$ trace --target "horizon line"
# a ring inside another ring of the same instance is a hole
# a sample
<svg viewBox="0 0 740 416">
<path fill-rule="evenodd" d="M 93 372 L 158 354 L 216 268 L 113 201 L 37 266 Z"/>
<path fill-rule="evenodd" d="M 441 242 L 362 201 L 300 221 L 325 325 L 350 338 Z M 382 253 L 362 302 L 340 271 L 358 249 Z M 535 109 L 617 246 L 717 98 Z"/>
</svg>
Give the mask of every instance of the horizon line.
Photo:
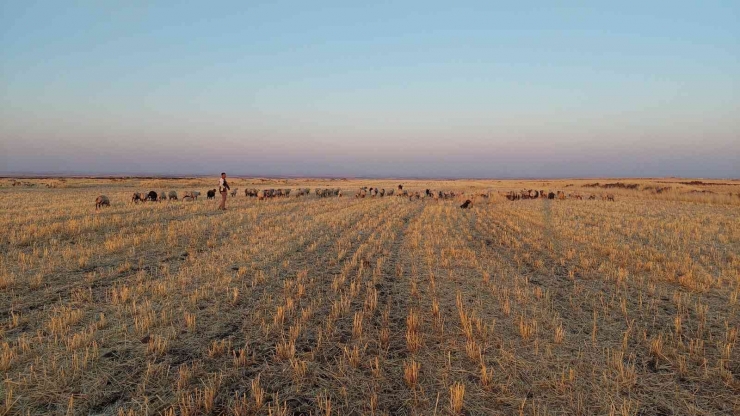
<svg viewBox="0 0 740 416">
<path fill-rule="evenodd" d="M 662 179 L 698 179 L 719 180 L 740 181 L 740 178 L 727 177 L 683 176 L 672 175 L 668 176 L 567 176 L 533 177 L 516 176 L 506 177 L 447 177 L 423 176 L 375 176 L 359 175 L 355 176 L 349 175 L 274 175 L 226 174 L 232 178 L 241 179 L 253 178 L 258 179 L 304 179 L 327 180 L 425 180 L 452 181 L 475 180 L 528 180 L 532 181 L 543 180 L 597 180 L 601 179 L 626 180 L 645 179 L 649 180 Z M 0 173 L 0 179 L 53 179 L 57 178 L 82 179 L 196 179 L 214 177 L 218 178 L 219 174 L 174 175 L 140 173 L 136 174 L 106 173 L 64 173 L 44 172 L 40 173 L 30 172 L 11 172 L 7 173 Z"/>
</svg>

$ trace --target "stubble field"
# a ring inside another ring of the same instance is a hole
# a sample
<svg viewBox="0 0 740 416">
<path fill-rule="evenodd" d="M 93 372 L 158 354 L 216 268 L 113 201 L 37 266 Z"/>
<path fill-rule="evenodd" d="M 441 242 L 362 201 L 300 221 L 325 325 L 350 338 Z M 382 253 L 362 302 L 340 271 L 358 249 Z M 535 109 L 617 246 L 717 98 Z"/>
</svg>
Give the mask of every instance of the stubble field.
<svg viewBox="0 0 740 416">
<path fill-rule="evenodd" d="M 205 195 L 216 179 L 42 179 L 0 180 L 0 414 L 300 415 L 591 414 L 637 415 L 711 415 L 740 413 L 740 231 L 740 181 L 639 180 L 635 188 L 603 187 L 610 180 L 511 181 L 276 180 L 236 178 L 231 186 L 241 188 L 223 213 Z M 393 188 L 402 182 L 408 190 L 466 191 L 466 196 L 455 200 L 353 197 L 359 186 Z M 244 196 L 244 188 L 300 188 L 342 188 L 344 198 L 308 196 L 259 200 Z M 502 193 L 528 188 L 583 194 L 584 199 L 508 201 Z M 130 203 L 132 192 L 201 190 L 200 200 Z M 104 193 L 112 206 L 96 212 L 93 200 Z M 467 197 L 474 201 L 467 211 L 458 207 Z M 600 200 L 605 193 L 614 193 L 615 202 Z"/>
</svg>

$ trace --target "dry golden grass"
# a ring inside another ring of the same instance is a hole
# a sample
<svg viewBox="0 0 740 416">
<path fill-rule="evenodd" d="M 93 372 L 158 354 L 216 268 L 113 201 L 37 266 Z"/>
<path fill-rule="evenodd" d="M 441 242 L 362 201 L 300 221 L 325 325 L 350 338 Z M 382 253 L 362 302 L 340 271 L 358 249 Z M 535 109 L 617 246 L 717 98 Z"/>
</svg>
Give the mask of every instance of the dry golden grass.
<svg viewBox="0 0 740 416">
<path fill-rule="evenodd" d="M 395 188 L 397 180 L 232 179 L 235 188 L 342 188 L 344 198 L 295 197 L 260 201 L 240 194 L 228 200 L 228 212 L 216 211 L 217 201 L 129 203 L 133 191 L 210 190 L 214 179 L 50 179 L 0 179 L 0 385 L 0 414 L 327 415 L 559 414 L 680 415 L 740 414 L 740 302 L 740 181 L 643 180 L 449 181 L 403 181 L 406 189 L 466 191 L 466 196 L 452 200 L 352 197 L 359 186 Z M 578 194 L 584 199 L 506 201 L 504 193 L 527 188 Z M 111 207 L 95 212 L 94 199 L 102 193 L 111 198 Z M 637 189 L 590 187 L 594 182 L 637 184 Z M 475 201 L 468 211 L 457 208 L 468 197 Z M 615 194 L 615 203 L 600 199 L 606 193 Z"/>
</svg>

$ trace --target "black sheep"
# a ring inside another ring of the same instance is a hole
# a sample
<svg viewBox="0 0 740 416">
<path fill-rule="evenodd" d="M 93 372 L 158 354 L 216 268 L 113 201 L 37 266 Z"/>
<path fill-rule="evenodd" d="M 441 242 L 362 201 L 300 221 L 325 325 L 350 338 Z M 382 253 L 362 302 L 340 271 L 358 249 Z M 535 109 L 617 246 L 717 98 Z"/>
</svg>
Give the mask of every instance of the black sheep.
<svg viewBox="0 0 740 416">
<path fill-rule="evenodd" d="M 472 205 L 472 201 L 468 199 L 459 207 L 463 209 L 467 209 Z"/>
<path fill-rule="evenodd" d="M 207 199 L 215 199 L 216 189 L 212 189 L 207 191 Z"/>
</svg>

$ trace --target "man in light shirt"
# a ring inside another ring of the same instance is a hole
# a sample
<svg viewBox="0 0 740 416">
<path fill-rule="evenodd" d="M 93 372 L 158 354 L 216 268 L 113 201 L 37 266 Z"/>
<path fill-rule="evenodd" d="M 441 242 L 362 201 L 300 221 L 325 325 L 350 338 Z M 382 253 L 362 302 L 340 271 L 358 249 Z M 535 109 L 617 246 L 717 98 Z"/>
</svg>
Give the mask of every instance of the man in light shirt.
<svg viewBox="0 0 740 416">
<path fill-rule="evenodd" d="M 221 177 L 219 181 L 219 185 L 218 189 L 221 196 L 221 201 L 218 208 L 220 210 L 226 210 L 225 206 L 227 198 L 228 192 L 227 192 L 230 188 L 226 180 L 226 174 L 222 172 Z"/>
</svg>

